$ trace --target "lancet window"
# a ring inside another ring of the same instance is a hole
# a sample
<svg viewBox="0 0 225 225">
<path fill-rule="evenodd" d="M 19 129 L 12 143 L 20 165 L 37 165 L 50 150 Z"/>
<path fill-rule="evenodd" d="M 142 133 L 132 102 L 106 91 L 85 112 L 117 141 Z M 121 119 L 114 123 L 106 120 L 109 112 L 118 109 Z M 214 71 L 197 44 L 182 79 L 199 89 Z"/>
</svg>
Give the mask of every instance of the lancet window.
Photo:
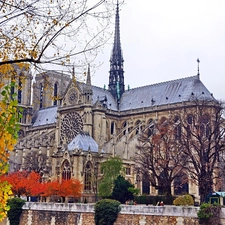
<svg viewBox="0 0 225 225">
<path fill-rule="evenodd" d="M 22 74 L 19 75 L 18 89 L 18 103 L 22 103 Z"/>
<path fill-rule="evenodd" d="M 40 108 L 44 107 L 43 106 L 43 86 L 44 85 L 40 84 L 40 97 L 39 95 L 40 99 Z"/>
<path fill-rule="evenodd" d="M 92 181 L 91 183 L 92 179 L 92 166 L 90 162 L 89 161 L 86 165 L 85 172 L 84 189 L 84 190 L 89 191 L 91 191 L 92 187 Z"/>
<path fill-rule="evenodd" d="M 63 162 L 62 171 L 62 179 L 65 180 L 70 180 L 71 178 L 71 168 L 69 163 L 68 160 L 65 160 L 64 164 Z"/>
<path fill-rule="evenodd" d="M 57 105 L 58 89 L 58 87 L 57 83 L 55 83 L 54 88 L 54 93 L 53 100 L 54 98 L 53 103 L 54 106 Z"/>
</svg>

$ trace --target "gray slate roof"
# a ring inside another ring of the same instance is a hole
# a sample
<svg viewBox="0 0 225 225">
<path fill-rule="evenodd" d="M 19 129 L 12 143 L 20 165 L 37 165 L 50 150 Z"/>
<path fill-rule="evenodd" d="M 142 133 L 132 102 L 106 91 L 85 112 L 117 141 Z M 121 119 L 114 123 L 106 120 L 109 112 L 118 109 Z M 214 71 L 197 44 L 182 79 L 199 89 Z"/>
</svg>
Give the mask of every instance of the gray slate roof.
<svg viewBox="0 0 225 225">
<path fill-rule="evenodd" d="M 34 118 L 32 119 L 34 120 L 33 127 L 39 126 L 43 125 L 52 124 L 56 122 L 57 112 L 58 107 L 56 106 L 53 107 L 51 107 L 38 110 Z"/>
<path fill-rule="evenodd" d="M 94 103 L 99 100 L 100 101 L 104 101 L 105 98 L 105 96 L 107 101 L 105 102 L 107 106 L 108 109 L 117 110 L 115 111 L 119 110 L 117 108 L 117 104 L 114 98 L 111 93 L 107 90 L 99 87 L 93 86 L 92 87 L 93 94 L 92 98 L 92 102 Z"/>
<path fill-rule="evenodd" d="M 84 133 L 79 133 L 68 145 L 68 150 L 70 151 L 76 149 L 82 149 L 84 151 L 88 151 L 89 149 L 93 152 L 98 152 L 98 145 L 92 137 L 88 134 Z"/>
<path fill-rule="evenodd" d="M 145 107 L 158 106 L 177 103 L 189 101 L 192 99 L 216 100 L 200 80 L 198 75 L 189 77 L 165 82 L 139 87 L 131 89 L 124 92 L 120 100 L 120 105 L 119 111 L 124 111 L 133 109 L 137 109 Z M 93 95 L 92 100 L 93 105 L 97 101 L 102 101 L 107 100 L 105 103 L 108 109 L 118 111 L 117 104 L 111 93 L 107 90 L 103 88 L 92 86 Z M 85 84 L 84 83 L 82 87 L 83 89 Z"/>
<path fill-rule="evenodd" d="M 131 89 L 124 92 L 120 100 L 120 105 L 119 111 L 123 111 L 151 107 L 184 102 L 190 101 L 195 99 L 216 100 L 200 80 L 198 75 L 195 76 L 190 77 L 154 84 L 145 86 Z M 92 86 L 92 104 L 94 104 L 98 101 L 105 104 L 107 108 L 118 112 L 117 104 L 111 93 L 106 89 L 94 86 Z M 57 110 L 57 106 L 53 107 L 42 109 L 38 111 L 34 119 L 33 127 L 42 125 L 51 124 L 56 122 Z M 86 85 L 85 83 L 78 83 L 79 88 L 83 91 Z"/>
<path fill-rule="evenodd" d="M 200 80 L 198 76 L 194 76 L 165 82 L 136 88 L 128 90 L 124 92 L 121 98 L 120 105 L 120 111 L 122 111 L 141 108 L 145 107 L 158 106 L 169 104 L 184 102 L 189 101 L 192 99 L 196 99 L 215 100 L 214 98 L 208 90 Z"/>
</svg>

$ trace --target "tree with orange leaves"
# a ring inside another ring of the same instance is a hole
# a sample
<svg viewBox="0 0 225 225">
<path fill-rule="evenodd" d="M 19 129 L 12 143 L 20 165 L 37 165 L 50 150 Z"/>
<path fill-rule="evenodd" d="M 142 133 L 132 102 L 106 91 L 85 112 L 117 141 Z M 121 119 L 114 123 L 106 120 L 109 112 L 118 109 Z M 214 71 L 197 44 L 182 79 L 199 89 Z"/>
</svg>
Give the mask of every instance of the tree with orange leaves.
<svg viewBox="0 0 225 225">
<path fill-rule="evenodd" d="M 36 172 L 33 171 L 29 173 L 26 180 L 26 191 L 27 195 L 32 196 L 39 196 L 44 194 L 46 190 L 46 185 L 43 183 L 41 183 L 41 178 L 40 174 L 39 174 Z"/>
<path fill-rule="evenodd" d="M 72 179 L 68 180 L 63 180 L 61 184 L 60 185 L 60 189 L 58 195 L 62 197 L 68 197 L 66 196 L 76 197 L 80 197 L 82 193 L 82 188 L 83 186 L 79 180 L 75 179 Z"/>
<path fill-rule="evenodd" d="M 23 195 L 27 195 L 26 187 L 27 183 L 27 179 L 28 173 L 27 171 L 16 171 L 18 172 L 14 172 L 7 174 L 9 175 L 6 175 L 1 179 L 6 181 L 11 185 L 12 193 L 15 196 L 21 197 L 19 196 Z"/>
<path fill-rule="evenodd" d="M 81 182 L 79 180 L 75 179 L 72 179 L 68 180 L 62 180 L 62 182 L 56 181 L 49 182 L 45 184 L 46 186 L 45 192 L 44 192 L 43 196 L 48 196 L 55 195 L 62 197 L 62 198 L 64 202 L 65 197 L 80 197 L 82 194 L 83 186 Z"/>
<path fill-rule="evenodd" d="M 46 197 L 53 195 L 58 195 L 58 193 L 60 189 L 60 183 L 57 181 L 50 181 L 45 184 L 46 188 L 45 193 L 42 195 Z"/>
<path fill-rule="evenodd" d="M 12 188 L 12 192 L 14 196 L 16 196 L 20 197 L 21 195 L 30 196 L 43 196 L 47 197 L 53 195 L 62 197 L 64 199 L 69 196 L 72 197 L 80 197 L 82 193 L 83 186 L 79 180 L 75 179 L 66 180 L 62 180 L 62 182 L 57 181 L 53 181 L 45 183 L 41 183 L 41 177 L 37 172 L 31 171 L 33 172 L 23 171 L 16 171 L 18 172 L 13 172 L 1 177 L 1 180 L 10 184 Z"/>
<path fill-rule="evenodd" d="M 6 175 L 1 178 L 3 182 L 4 181 L 7 181 L 11 186 L 12 192 L 14 196 L 16 196 L 20 197 L 21 195 L 32 196 L 39 196 L 45 193 L 46 189 L 46 185 L 43 183 L 41 183 L 41 177 L 37 172 L 31 171 L 33 172 L 23 171 L 16 171 L 18 172 L 13 172 Z"/>
</svg>

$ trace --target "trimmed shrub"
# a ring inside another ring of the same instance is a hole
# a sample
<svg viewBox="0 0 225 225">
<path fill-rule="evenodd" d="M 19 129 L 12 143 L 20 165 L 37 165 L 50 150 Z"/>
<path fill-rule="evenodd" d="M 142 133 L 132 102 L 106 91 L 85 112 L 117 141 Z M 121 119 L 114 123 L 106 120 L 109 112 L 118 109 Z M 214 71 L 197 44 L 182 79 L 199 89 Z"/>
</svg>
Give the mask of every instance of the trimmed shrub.
<svg viewBox="0 0 225 225">
<path fill-rule="evenodd" d="M 22 212 L 22 208 L 25 203 L 25 200 L 21 200 L 23 199 L 17 197 L 13 198 L 8 201 L 8 205 L 10 206 L 10 209 L 7 214 L 8 216 L 8 220 L 9 218 L 10 225 L 19 225 L 20 221 L 20 216 Z"/>
<path fill-rule="evenodd" d="M 218 204 L 213 204 L 213 205 L 209 203 L 203 203 L 200 207 L 200 209 L 197 214 L 198 216 L 199 224 L 210 225 L 220 225 L 220 216 L 221 206 Z"/>
<path fill-rule="evenodd" d="M 180 196 L 176 198 L 173 202 L 173 204 L 177 206 L 181 206 L 194 205 L 194 201 L 192 196 L 190 195 L 182 195 L 184 196 Z"/>
<path fill-rule="evenodd" d="M 97 225 L 113 225 L 117 218 L 119 212 L 121 211 L 120 202 L 115 200 L 109 199 L 102 199 L 95 204 L 95 213 L 94 217 L 95 223 Z"/>
</svg>

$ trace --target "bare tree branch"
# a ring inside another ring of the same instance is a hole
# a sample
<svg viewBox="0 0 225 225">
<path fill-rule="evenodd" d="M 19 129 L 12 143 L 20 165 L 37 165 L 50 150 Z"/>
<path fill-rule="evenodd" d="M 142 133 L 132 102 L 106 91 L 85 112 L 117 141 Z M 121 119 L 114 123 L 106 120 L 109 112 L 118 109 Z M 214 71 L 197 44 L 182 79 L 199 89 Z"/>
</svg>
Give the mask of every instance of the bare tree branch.
<svg viewBox="0 0 225 225">
<path fill-rule="evenodd" d="M 79 0 L 75 2 L 71 0 L 60 1 L 52 0 L 39 0 L 8 2 L 1 0 L 0 3 L 1 12 L 0 21 L 1 26 L 0 33 L 0 72 L 3 73 L 5 66 L 15 63 L 42 64 L 53 64 L 61 66 L 74 65 L 74 61 L 82 64 L 83 60 L 92 61 L 97 54 L 96 49 L 102 46 L 109 38 L 112 34 L 108 30 L 112 16 L 114 16 L 116 3 L 112 0 L 95 0 L 91 1 L 83 0 Z M 91 53 L 87 58 L 86 54 Z"/>
</svg>

